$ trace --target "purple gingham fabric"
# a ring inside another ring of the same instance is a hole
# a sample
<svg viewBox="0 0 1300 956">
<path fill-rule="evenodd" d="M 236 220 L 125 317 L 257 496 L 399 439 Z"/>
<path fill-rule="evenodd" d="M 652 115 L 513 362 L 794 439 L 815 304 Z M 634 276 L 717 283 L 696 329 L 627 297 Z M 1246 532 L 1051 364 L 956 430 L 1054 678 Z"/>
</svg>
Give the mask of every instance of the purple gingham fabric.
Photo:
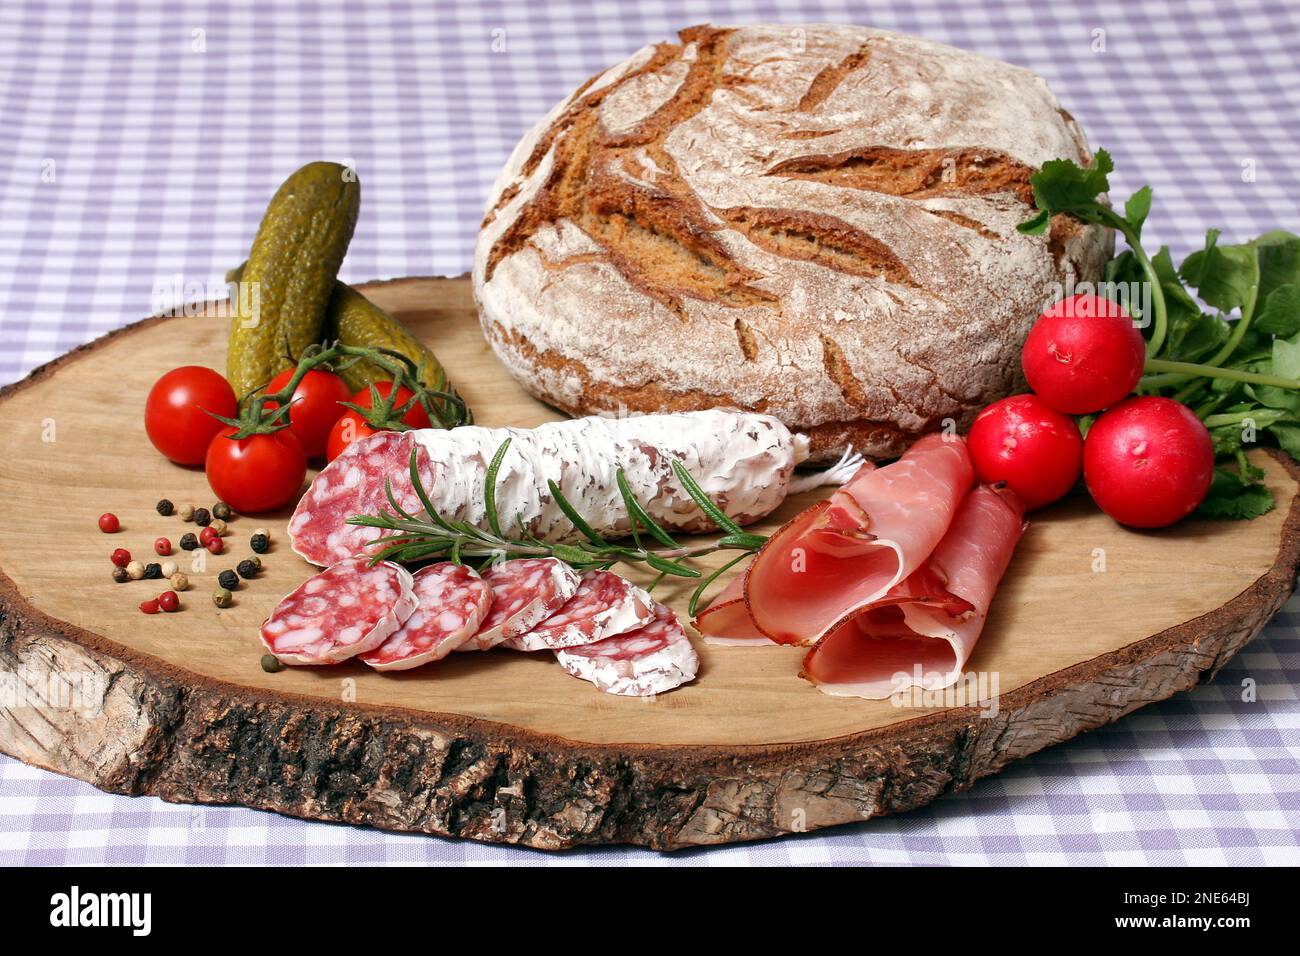
<svg viewBox="0 0 1300 956">
<path fill-rule="evenodd" d="M 693 22 L 851 21 L 928 36 L 1028 66 L 1045 76 L 1067 107 L 1117 161 L 1116 195 L 1150 182 L 1157 198 L 1145 237 L 1185 255 L 1213 225 L 1234 241 L 1273 227 L 1299 227 L 1300 8 L 1290 2 L 1013 3 L 994 0 L 840 3 L 797 0 L 716 3 L 601 0 L 353 3 L 5 1 L 0 7 L 0 382 L 158 307 L 158 290 L 174 280 L 215 282 L 243 255 L 269 195 L 290 170 L 313 158 L 345 161 L 357 167 L 366 190 L 362 216 L 344 268 L 346 280 L 466 271 L 486 190 L 519 135 L 583 78 Z M 720 865 L 753 863 L 1012 864 L 1297 864 L 1300 811 L 1300 602 L 1294 602 L 1211 683 L 1024 761 L 971 789 L 908 815 L 774 842 L 670 856 L 619 848 L 584 850 L 563 856 L 297 821 L 238 808 L 199 808 L 117 797 L 0 757 L 0 863 L 447 863 Z"/>
</svg>

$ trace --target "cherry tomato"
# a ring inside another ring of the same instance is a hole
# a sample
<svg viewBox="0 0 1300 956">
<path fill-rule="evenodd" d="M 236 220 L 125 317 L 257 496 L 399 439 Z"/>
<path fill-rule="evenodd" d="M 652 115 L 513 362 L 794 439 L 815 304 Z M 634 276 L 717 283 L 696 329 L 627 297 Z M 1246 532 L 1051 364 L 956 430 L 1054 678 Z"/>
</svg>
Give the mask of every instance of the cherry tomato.
<svg viewBox="0 0 1300 956">
<path fill-rule="evenodd" d="M 206 457 L 206 472 L 210 485 L 219 498 L 241 514 L 249 514 L 270 511 L 291 501 L 300 489 L 306 474 L 306 457 L 298 440 L 287 428 L 268 434 L 256 434 L 244 439 L 234 440 L 227 438 L 238 430 L 226 426 L 211 442 Z"/>
<path fill-rule="evenodd" d="M 109 513 L 104 513 L 99 517 L 98 522 L 99 529 L 104 533 L 112 534 L 117 532 L 120 528 L 120 522 L 116 515 Z"/>
<path fill-rule="evenodd" d="M 986 482 L 1005 481 L 1024 501 L 1026 510 L 1036 509 L 1060 498 L 1074 486 L 1080 475 L 1084 443 L 1074 419 L 1055 411 L 1037 395 L 1018 395 L 993 403 L 979 413 L 969 432 L 968 446 L 979 480 Z"/>
<path fill-rule="evenodd" d="M 1206 496 L 1214 476 L 1214 453 L 1211 437 L 1205 426 L 1187 406 L 1168 398 L 1145 396 L 1130 399 L 1103 413 L 1090 428 L 1084 447 L 1084 475 L 1089 492 L 1102 510 L 1119 523 L 1141 528 L 1157 528 L 1171 524 L 1190 514 Z"/>
<path fill-rule="evenodd" d="M 348 409 L 336 422 L 329 436 L 326 449 L 326 459 L 332 461 L 339 456 L 348 445 L 355 441 L 369 437 L 376 432 L 356 410 Z"/>
<path fill-rule="evenodd" d="M 211 412 L 227 417 L 234 417 L 237 411 L 237 398 L 227 380 L 214 370 L 200 366 L 184 366 L 166 373 L 154 384 L 146 399 L 145 418 L 146 432 L 156 449 L 173 462 L 184 465 L 202 464 L 210 441 L 226 425 L 206 413 Z"/>
<path fill-rule="evenodd" d="M 347 410 L 338 403 L 350 401 L 351 395 L 347 386 L 337 374 L 320 369 L 312 369 L 305 374 L 294 391 L 289 414 L 290 430 L 299 441 L 305 454 L 311 459 L 325 454 L 328 437 L 335 422 Z M 277 392 L 288 384 L 295 371 L 291 367 L 273 378 L 267 388 L 268 393 Z M 278 403 L 267 402 L 265 409 L 276 409 Z"/>
<path fill-rule="evenodd" d="M 1022 365 L 1030 387 L 1056 410 L 1070 414 L 1089 414 L 1114 405 L 1131 394 L 1142 374 L 1145 361 L 1145 341 L 1123 308 L 1110 300 L 1091 295 L 1080 294 L 1057 303 L 1042 314 L 1029 333 L 1022 352 Z"/>
<path fill-rule="evenodd" d="M 428 414 L 421 404 L 416 403 L 401 419 L 405 424 L 412 428 L 428 428 L 431 424 Z M 364 388 L 353 395 L 351 401 L 360 407 L 368 409 L 372 407 L 372 400 L 369 388 Z M 399 408 L 412 398 L 413 392 L 403 386 L 399 390 L 394 401 L 394 408 Z M 382 399 L 386 399 L 392 390 L 392 381 L 380 381 L 374 386 L 379 393 Z"/>
</svg>

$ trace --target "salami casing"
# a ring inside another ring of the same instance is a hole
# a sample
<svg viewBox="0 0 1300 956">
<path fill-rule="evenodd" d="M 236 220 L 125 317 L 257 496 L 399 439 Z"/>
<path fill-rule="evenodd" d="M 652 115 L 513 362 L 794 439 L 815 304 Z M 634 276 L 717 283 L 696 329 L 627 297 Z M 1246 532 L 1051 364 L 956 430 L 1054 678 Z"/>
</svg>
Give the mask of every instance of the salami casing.
<svg viewBox="0 0 1300 956">
<path fill-rule="evenodd" d="M 493 597 L 491 609 L 474 635 L 457 649 L 465 651 L 487 650 L 540 624 L 557 611 L 578 592 L 579 576 L 570 566 L 554 558 L 527 558 L 504 561 L 485 573 L 483 579 L 491 589 Z"/>
<path fill-rule="evenodd" d="M 711 530 L 713 526 L 680 485 L 671 467 L 674 459 L 682 461 L 708 495 L 735 521 L 745 525 L 766 515 L 784 500 L 794 467 L 807 457 L 807 441 L 771 416 L 719 409 L 615 419 L 592 417 L 543 424 L 535 429 L 467 427 L 384 432 L 353 443 L 320 473 L 300 501 L 288 527 L 293 550 L 312 563 L 325 564 L 356 554 L 380 536 L 380 529 L 346 525 L 347 518 L 386 510 L 385 478 L 402 508 L 416 515 L 423 511 L 409 480 L 409 457 L 415 450 L 418 471 L 436 509 L 447 518 L 488 528 L 483 491 L 487 466 L 506 438 L 512 441 L 497 475 L 496 504 L 504 521 L 548 542 L 574 540 L 579 536 L 550 493 L 547 481 L 553 480 L 586 521 L 598 532 L 616 537 L 630 532 L 627 510 L 615 478 L 621 467 L 632 491 L 655 520 L 667 528 L 690 532 Z"/>
<path fill-rule="evenodd" d="M 638 629 L 594 643 L 554 651 L 557 660 L 573 676 L 589 681 L 606 693 L 625 696 L 648 696 L 668 691 L 694 679 L 699 669 L 699 657 L 671 609 L 655 602 L 653 620 Z"/>
<path fill-rule="evenodd" d="M 359 655 L 360 660 L 378 670 L 405 670 L 443 658 L 472 637 L 478 630 L 492 603 L 492 589 L 472 568 L 445 562 L 421 568 L 413 575 L 414 589 L 419 605 L 406 621 L 378 647 Z"/>
<path fill-rule="evenodd" d="M 308 665 L 333 664 L 373 649 L 381 644 L 411 616 L 417 605 L 411 574 L 398 565 L 384 562 L 371 567 L 365 558 L 352 558 L 337 563 L 310 578 L 280 602 L 261 626 L 260 637 L 269 650 L 281 662 Z"/>
<path fill-rule="evenodd" d="M 648 593 L 613 572 L 602 570 L 590 570 L 582 573 L 580 586 L 572 598 L 548 618 L 528 631 L 503 641 L 503 647 L 521 651 L 544 651 L 589 644 L 642 627 L 652 619 L 654 602 Z"/>
</svg>

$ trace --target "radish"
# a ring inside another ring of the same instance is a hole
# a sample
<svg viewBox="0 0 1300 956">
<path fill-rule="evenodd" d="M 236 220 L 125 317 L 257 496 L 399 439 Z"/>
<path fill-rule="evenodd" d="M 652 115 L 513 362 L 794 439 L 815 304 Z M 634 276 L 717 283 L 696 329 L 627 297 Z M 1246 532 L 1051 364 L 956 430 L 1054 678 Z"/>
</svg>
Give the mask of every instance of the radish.
<svg viewBox="0 0 1300 956">
<path fill-rule="evenodd" d="M 1022 352 L 1022 366 L 1030 387 L 1056 410 L 1070 414 L 1088 414 L 1110 407 L 1131 394 L 1143 372 L 1145 357 L 1145 341 L 1123 308 L 1112 301 L 1093 295 L 1080 294 L 1057 303 L 1042 314 L 1029 333 Z"/>
<path fill-rule="evenodd" d="M 1084 446 L 1084 476 L 1089 492 L 1102 510 L 1119 523 L 1140 528 L 1154 528 L 1167 526 L 1190 514 L 1206 496 L 1214 475 L 1214 448 L 1207 428 L 1186 405 L 1167 398 L 1148 396 L 1129 399 L 1102 414 L 1090 428 Z"/>
<path fill-rule="evenodd" d="M 1080 475 L 1083 452 L 1083 440 L 1074 419 L 1055 410 L 1037 395 L 1017 395 L 992 403 L 978 414 L 968 434 L 968 447 L 980 482 L 1006 482 L 1023 500 L 1026 510 L 1036 509 L 1060 498 L 1074 486 Z"/>
</svg>

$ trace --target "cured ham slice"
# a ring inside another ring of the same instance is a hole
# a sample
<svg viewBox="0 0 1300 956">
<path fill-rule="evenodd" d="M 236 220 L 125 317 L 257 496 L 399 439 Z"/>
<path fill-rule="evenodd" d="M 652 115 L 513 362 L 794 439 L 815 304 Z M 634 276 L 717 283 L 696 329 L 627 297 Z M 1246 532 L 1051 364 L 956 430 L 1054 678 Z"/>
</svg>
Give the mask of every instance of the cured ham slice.
<svg viewBox="0 0 1300 956">
<path fill-rule="evenodd" d="M 633 631 L 593 643 L 555 651 L 557 661 L 573 676 L 589 681 L 606 693 L 625 696 L 648 696 L 668 691 L 694 679 L 699 669 L 699 657 L 671 609 L 655 601 L 653 608 L 653 618 L 643 626 Z"/>
<path fill-rule="evenodd" d="M 654 601 L 647 592 L 614 573 L 603 570 L 589 570 L 582 574 L 577 592 L 556 612 L 529 631 L 503 641 L 501 646 L 520 651 L 554 650 L 593 643 L 640 628 L 652 620 Z"/>
<path fill-rule="evenodd" d="M 866 464 L 830 498 L 804 511 L 781 528 L 757 554 L 746 575 L 745 600 L 757 629 L 782 644 L 814 644 L 839 624 L 878 601 L 922 565 L 945 534 L 959 504 L 975 480 L 970 457 L 963 439 L 935 434 L 919 439 L 899 460 L 879 469 Z"/>
<path fill-rule="evenodd" d="M 836 627 L 804 657 L 804 676 L 830 695 L 882 699 L 913 686 L 935 691 L 956 683 L 983 629 L 989 607 L 1023 530 L 1024 505 L 1015 493 L 1003 487 L 982 485 L 965 496 L 948 530 L 925 564 L 869 609 Z"/>
<path fill-rule="evenodd" d="M 577 593 L 580 582 L 579 575 L 568 565 L 554 557 L 514 559 L 502 562 L 484 574 L 484 580 L 491 588 L 493 596 L 492 607 L 477 633 L 456 649 L 462 651 L 487 650 L 540 624 L 561 608 Z"/>
<path fill-rule="evenodd" d="M 733 578 L 704 611 L 699 613 L 694 624 L 707 644 L 730 646 L 771 646 L 776 644 L 755 626 L 744 600 L 745 573 Z"/>
<path fill-rule="evenodd" d="M 474 635 L 492 603 L 492 589 L 472 568 L 445 562 L 421 568 L 413 576 L 415 594 L 420 605 L 404 623 L 377 648 L 359 655 L 360 660 L 378 670 L 404 670 L 442 659 Z"/>
<path fill-rule="evenodd" d="M 336 663 L 377 648 L 412 615 L 417 605 L 411 575 L 403 568 L 387 561 L 371 566 L 366 558 L 354 558 L 339 562 L 313 576 L 280 601 L 260 628 L 260 639 L 275 657 L 284 663 L 314 665 Z"/>
</svg>

